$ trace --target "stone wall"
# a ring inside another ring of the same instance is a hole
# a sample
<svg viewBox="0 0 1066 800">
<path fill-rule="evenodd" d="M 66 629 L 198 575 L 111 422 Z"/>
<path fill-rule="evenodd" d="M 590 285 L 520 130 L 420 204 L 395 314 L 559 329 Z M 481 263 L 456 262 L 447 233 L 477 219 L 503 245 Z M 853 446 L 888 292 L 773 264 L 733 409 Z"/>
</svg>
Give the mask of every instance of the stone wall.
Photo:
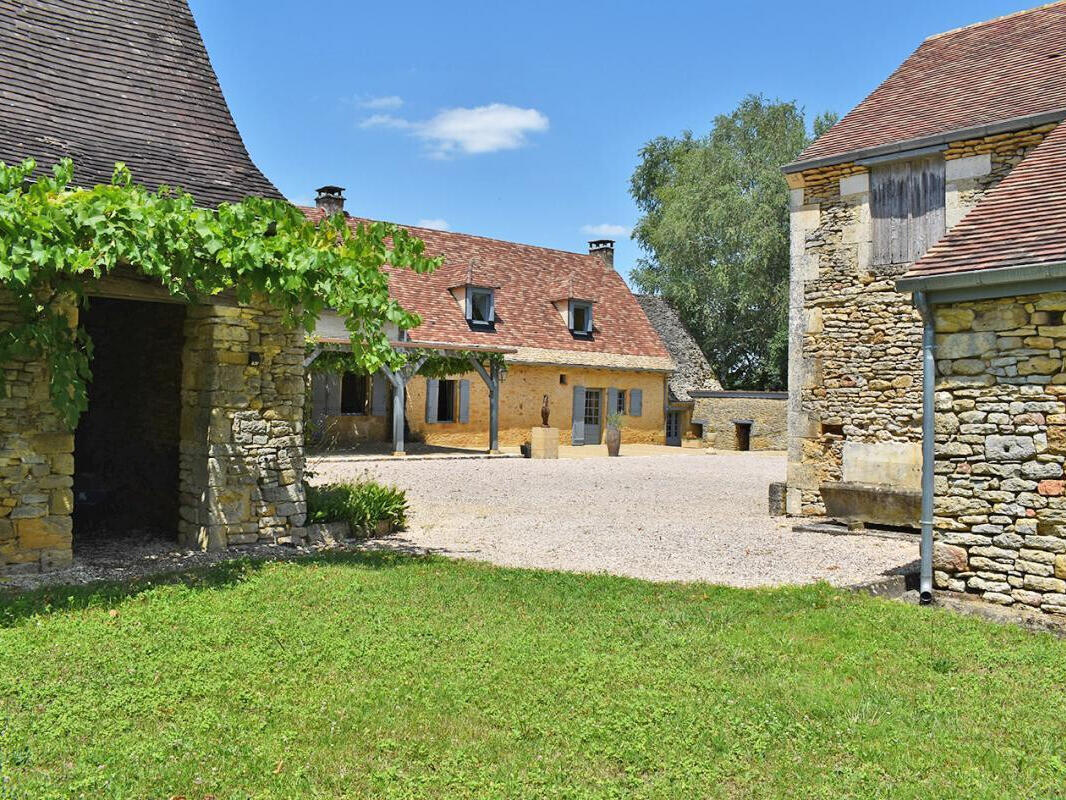
<svg viewBox="0 0 1066 800">
<path fill-rule="evenodd" d="M 935 310 L 937 361 L 936 410 L 936 473 L 934 579 L 938 588 L 976 593 L 993 602 L 1009 605 L 1017 603 L 1066 614 L 1066 492 L 1063 469 L 1066 458 L 1066 324 L 1066 292 L 941 306 Z"/>
<path fill-rule="evenodd" d="M 278 313 L 259 303 L 255 307 L 191 306 L 187 309 L 182 358 L 179 539 L 187 545 L 211 548 L 262 540 L 279 541 L 302 537 L 306 506 L 302 485 L 303 334 L 284 325 Z M 34 360 L 15 360 L 3 366 L 5 382 L 0 399 L 0 574 L 49 570 L 71 564 L 74 499 L 72 489 L 76 458 L 73 433 L 65 428 L 50 404 L 48 366 Z M 0 325 L 13 319 L 13 309 L 0 298 Z"/>
<path fill-rule="evenodd" d="M 181 469 L 182 498 L 180 536 L 185 545 L 215 548 L 258 541 L 284 541 L 301 536 L 307 507 L 303 491 L 303 333 L 284 326 L 279 313 L 262 304 L 254 307 L 196 306 L 188 308 L 183 359 Z"/>
<path fill-rule="evenodd" d="M 697 393 L 694 397 L 693 421 L 703 426 L 703 442 L 714 449 L 737 450 L 737 434 L 734 420 L 752 420 L 749 450 L 785 450 L 787 446 L 786 397 L 783 393 L 721 392 Z"/>
<path fill-rule="evenodd" d="M 72 527 L 74 456 L 74 438 L 51 406 L 47 364 L 31 359 L 15 359 L 3 365 L 4 383 L 0 399 L 0 574 L 58 569 L 69 565 L 72 559 Z M 0 325 L 11 324 L 16 318 L 14 308 L 7 297 L 0 296 Z M 72 324 L 76 323 L 77 315 L 73 308 L 70 313 Z"/>
<path fill-rule="evenodd" d="M 820 485 L 877 473 L 901 488 L 917 488 L 920 461 L 921 411 L 920 319 L 907 296 L 895 291 L 894 282 L 910 265 L 873 266 L 868 169 L 860 164 L 845 163 L 789 175 L 791 193 L 790 338 L 788 423 L 788 513 L 795 515 L 824 514 Z M 952 143 L 945 148 L 946 224 L 951 226 L 1035 146 L 1052 126 Z"/>
</svg>

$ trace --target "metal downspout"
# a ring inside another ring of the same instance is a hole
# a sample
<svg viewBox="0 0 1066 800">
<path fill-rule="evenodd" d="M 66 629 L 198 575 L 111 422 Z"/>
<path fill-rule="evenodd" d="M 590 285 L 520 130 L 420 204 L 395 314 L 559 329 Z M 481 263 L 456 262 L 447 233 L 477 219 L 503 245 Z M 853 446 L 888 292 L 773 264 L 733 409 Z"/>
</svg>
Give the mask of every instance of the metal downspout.
<svg viewBox="0 0 1066 800">
<path fill-rule="evenodd" d="M 914 303 L 920 312 L 923 320 L 923 338 L 922 351 L 923 359 L 922 465 L 921 545 L 920 550 L 920 577 L 919 598 L 921 604 L 930 604 L 933 599 L 933 569 L 932 564 L 934 512 L 935 428 L 934 422 L 935 408 L 935 335 L 932 311 L 925 292 L 914 292 Z"/>
</svg>

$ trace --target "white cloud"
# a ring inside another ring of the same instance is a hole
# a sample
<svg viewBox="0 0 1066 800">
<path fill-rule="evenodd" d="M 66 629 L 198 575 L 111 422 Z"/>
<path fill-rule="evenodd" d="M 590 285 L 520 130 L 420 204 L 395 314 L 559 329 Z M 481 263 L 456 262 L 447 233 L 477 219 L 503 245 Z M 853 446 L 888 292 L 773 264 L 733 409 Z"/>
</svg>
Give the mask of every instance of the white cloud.
<svg viewBox="0 0 1066 800">
<path fill-rule="evenodd" d="M 359 123 L 362 128 L 383 127 L 408 131 L 428 144 L 431 156 L 443 158 L 459 153 L 480 154 L 520 148 L 528 143 L 528 135 L 546 131 L 549 127 L 548 117 L 536 109 L 525 109 L 498 103 L 478 107 L 445 109 L 426 121 L 411 121 L 388 114 L 375 114 Z"/>
<path fill-rule="evenodd" d="M 587 235 L 607 238 L 612 237 L 628 237 L 630 233 L 630 229 L 626 227 L 619 225 L 604 223 L 603 224 L 591 225 L 582 225 L 581 232 Z"/>
<path fill-rule="evenodd" d="M 432 218 L 428 219 L 420 219 L 416 224 L 418 227 L 442 231 L 446 231 L 450 229 L 449 223 L 445 220 L 440 218 Z"/>
<path fill-rule="evenodd" d="M 404 102 L 401 97 L 394 95 L 389 96 L 371 97 L 358 101 L 359 106 L 367 109 L 376 110 L 394 110 L 400 108 Z"/>
</svg>

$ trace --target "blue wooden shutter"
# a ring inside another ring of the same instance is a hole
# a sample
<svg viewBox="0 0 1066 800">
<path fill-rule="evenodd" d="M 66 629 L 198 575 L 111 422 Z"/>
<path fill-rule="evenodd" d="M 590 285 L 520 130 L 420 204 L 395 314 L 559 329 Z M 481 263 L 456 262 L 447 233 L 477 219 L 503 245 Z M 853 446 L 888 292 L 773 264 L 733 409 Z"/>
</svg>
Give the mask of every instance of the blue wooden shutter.
<svg viewBox="0 0 1066 800">
<path fill-rule="evenodd" d="M 469 423 L 470 384 L 469 380 L 459 380 L 459 410 L 458 421 L 461 423 Z"/>
<path fill-rule="evenodd" d="M 629 393 L 630 394 L 629 407 L 629 415 L 631 416 L 638 417 L 642 415 L 642 389 L 631 389 Z"/>
<path fill-rule="evenodd" d="M 384 416 L 386 413 L 386 378 L 381 372 L 377 372 L 372 377 L 371 415 L 376 416 Z"/>
<path fill-rule="evenodd" d="M 426 417 L 425 421 L 428 423 L 437 423 L 439 381 L 435 379 L 426 379 Z"/>
<path fill-rule="evenodd" d="M 326 374 L 319 372 L 314 372 L 311 379 L 312 383 L 312 421 L 315 427 L 320 429 L 324 425 L 327 412 L 327 397 Z"/>
<path fill-rule="evenodd" d="M 584 445 L 584 437 L 585 387 L 581 386 L 575 386 L 573 390 L 572 442 L 573 445 Z"/>
<path fill-rule="evenodd" d="M 618 388 L 607 388 L 607 414 L 611 414 L 616 413 L 618 405 Z"/>
<path fill-rule="evenodd" d="M 337 416 L 341 414 L 341 375 L 336 373 L 325 373 L 326 401 L 326 416 Z"/>
</svg>

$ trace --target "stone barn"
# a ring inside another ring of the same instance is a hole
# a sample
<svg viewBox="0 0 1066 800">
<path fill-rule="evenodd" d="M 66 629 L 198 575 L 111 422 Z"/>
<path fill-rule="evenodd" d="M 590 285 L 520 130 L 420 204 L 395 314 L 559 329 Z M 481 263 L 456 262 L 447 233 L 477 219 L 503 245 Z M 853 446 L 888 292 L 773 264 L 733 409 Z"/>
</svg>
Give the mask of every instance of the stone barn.
<svg viewBox="0 0 1066 800">
<path fill-rule="evenodd" d="M 977 594 L 998 604 L 1030 606 L 1066 614 L 1066 335 L 1066 126 L 1060 125 L 898 282 L 899 289 L 914 293 L 918 306 L 925 310 L 925 356 L 929 414 L 925 426 L 931 476 L 925 497 L 937 538 L 927 568 L 934 587 Z"/>
<path fill-rule="evenodd" d="M 1066 115 L 1066 5 L 1054 4 L 929 37 L 885 82 L 784 169 L 791 189 L 791 266 L 787 508 L 792 515 L 849 515 L 852 522 L 918 526 L 921 489 L 922 441 L 922 321 L 908 290 L 895 282 L 1038 148 Z M 973 332 L 991 340 L 993 328 Z"/>
<path fill-rule="evenodd" d="M 66 429 L 51 406 L 47 365 L 29 360 L 4 364 L 5 388 L 0 403 L 0 574 L 45 570 L 67 566 L 80 546 L 131 535 L 165 537 L 189 546 L 208 548 L 301 536 L 306 511 L 302 485 L 303 334 L 283 326 L 279 313 L 262 304 L 243 306 L 223 296 L 210 304 L 180 305 L 161 287 L 131 274 L 109 277 L 87 287 L 88 302 L 71 312 L 96 343 L 88 407 L 75 430 Z M 126 162 L 137 181 L 153 188 L 161 184 L 181 186 L 206 207 L 252 195 L 279 198 L 279 193 L 251 161 L 227 107 L 194 20 L 184 0 L 158 0 L 151 5 L 92 0 L 31 0 L 0 6 L 0 103 L 0 160 L 11 164 L 33 156 L 44 169 L 66 155 L 75 160 L 77 184 L 108 182 L 116 161 Z M 0 323 L 11 320 L 15 309 L 0 296 Z"/>
</svg>

